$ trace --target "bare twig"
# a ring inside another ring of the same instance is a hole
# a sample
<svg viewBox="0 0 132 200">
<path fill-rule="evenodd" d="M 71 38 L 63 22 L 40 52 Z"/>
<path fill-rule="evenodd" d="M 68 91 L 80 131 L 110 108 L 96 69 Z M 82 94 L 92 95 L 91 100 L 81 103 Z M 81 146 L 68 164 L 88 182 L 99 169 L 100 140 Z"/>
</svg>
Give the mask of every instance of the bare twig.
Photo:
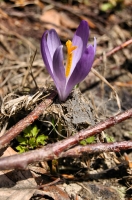
<svg viewBox="0 0 132 200">
<path fill-rule="evenodd" d="M 37 187 L 40 189 L 44 189 L 44 187 L 50 186 L 55 184 L 59 182 L 59 181 L 62 179 L 58 178 L 57 179 L 47 184 L 41 185 Z"/>
<path fill-rule="evenodd" d="M 110 118 L 102 122 L 101 122 L 94 126 L 90 128 L 83 130 L 68 138 L 61 141 L 57 142 L 53 144 L 50 144 L 40 149 L 35 150 L 20 154 L 7 157 L 0 158 L 0 169 L 6 169 L 19 168 L 26 169 L 28 165 L 28 164 L 44 160 L 50 160 L 55 159 L 60 157 L 62 153 L 63 152 L 75 145 L 79 143 L 78 142 L 88 137 L 95 135 L 108 128 L 114 125 L 132 117 L 132 109 L 130 109 L 116 116 Z M 131 143 L 128 142 L 128 147 L 129 149 Z M 127 144 L 124 144 L 125 149 L 127 148 Z M 120 146 L 119 149 L 121 148 L 121 145 L 118 146 Z"/>
<path fill-rule="evenodd" d="M 77 157 L 87 154 L 85 155 L 92 153 L 111 152 L 109 151 L 118 152 L 122 150 L 132 149 L 132 140 L 128 141 L 117 142 L 109 143 L 100 143 L 87 145 L 85 146 L 79 145 L 73 148 L 66 151 L 67 152 L 62 152 L 60 156 L 58 157 Z"/>
<path fill-rule="evenodd" d="M 131 44 L 132 44 L 132 39 L 128 40 L 120 45 L 116 47 L 110 51 L 106 53 L 106 57 L 108 57 L 114 54 L 118 51 L 122 49 Z M 101 56 L 95 60 L 93 66 L 94 67 L 99 63 L 101 63 L 99 62 L 103 60 L 103 56 Z"/>
<path fill-rule="evenodd" d="M 34 122 L 45 110 L 48 106 L 52 104 L 53 100 L 57 94 L 55 91 L 53 92 L 42 102 L 28 115 L 25 118 L 21 120 L 15 125 L 9 129 L 6 133 L 6 134 L 1 137 L 0 138 L 0 149 L 6 146 L 8 146 L 6 145 L 10 143 L 9 142 L 15 138 L 18 134 L 28 126 Z"/>
</svg>

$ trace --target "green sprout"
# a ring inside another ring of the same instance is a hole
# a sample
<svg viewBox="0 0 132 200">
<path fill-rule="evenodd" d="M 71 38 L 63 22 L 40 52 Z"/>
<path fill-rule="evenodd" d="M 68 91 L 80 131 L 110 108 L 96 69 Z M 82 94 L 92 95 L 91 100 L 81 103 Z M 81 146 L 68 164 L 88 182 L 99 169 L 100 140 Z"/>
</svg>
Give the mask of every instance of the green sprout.
<svg viewBox="0 0 132 200">
<path fill-rule="evenodd" d="M 95 139 L 95 137 L 93 136 L 90 137 L 85 139 L 81 141 L 80 140 L 80 144 L 85 146 L 85 145 L 89 144 L 94 143 Z"/>
<path fill-rule="evenodd" d="M 114 9 L 118 7 L 120 7 L 124 4 L 124 0 L 109 0 L 105 3 L 102 3 L 100 6 L 100 10 L 104 12 L 106 12 Z"/>
<path fill-rule="evenodd" d="M 108 143 L 112 142 L 116 142 L 115 141 L 114 137 L 110 136 L 109 137 L 106 133 L 106 139 Z"/>
<path fill-rule="evenodd" d="M 31 125 L 25 129 L 21 135 L 20 135 L 16 138 L 19 144 L 16 148 L 20 153 L 26 152 L 27 151 L 32 150 L 46 144 L 47 143 L 46 141 L 48 138 L 48 136 L 46 136 L 43 134 L 38 133 L 41 131 L 37 128 L 37 126 L 36 125 L 32 126 Z"/>
</svg>

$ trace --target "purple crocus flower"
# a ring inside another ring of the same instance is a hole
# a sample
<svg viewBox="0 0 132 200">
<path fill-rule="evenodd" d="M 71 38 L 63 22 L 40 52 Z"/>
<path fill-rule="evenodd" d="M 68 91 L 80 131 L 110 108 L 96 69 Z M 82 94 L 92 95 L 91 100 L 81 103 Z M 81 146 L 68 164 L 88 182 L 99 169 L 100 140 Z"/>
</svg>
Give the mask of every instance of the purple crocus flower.
<svg viewBox="0 0 132 200">
<path fill-rule="evenodd" d="M 87 75 L 89 72 L 92 66 L 94 59 L 96 48 L 96 39 L 94 39 L 94 46 L 90 45 L 87 46 L 87 43 L 89 35 L 89 27 L 86 21 L 82 20 L 80 24 L 75 33 L 72 41 L 68 40 L 66 43 L 67 51 L 67 59 L 65 68 L 63 62 L 64 61 L 63 56 L 63 45 L 62 45 L 58 36 L 55 30 L 53 29 L 47 31 L 43 34 L 41 42 L 41 49 L 42 55 L 46 68 L 54 81 L 55 84 L 58 92 L 59 97 L 61 101 L 65 101 L 68 96 L 75 85 L 82 81 Z"/>
</svg>

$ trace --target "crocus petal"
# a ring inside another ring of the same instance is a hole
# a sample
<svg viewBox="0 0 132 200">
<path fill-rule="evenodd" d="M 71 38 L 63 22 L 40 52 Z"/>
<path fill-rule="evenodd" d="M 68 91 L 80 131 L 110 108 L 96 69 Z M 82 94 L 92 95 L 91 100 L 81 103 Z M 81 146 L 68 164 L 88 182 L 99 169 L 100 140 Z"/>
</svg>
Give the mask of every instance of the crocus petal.
<svg viewBox="0 0 132 200">
<path fill-rule="evenodd" d="M 54 81 L 58 91 L 60 100 L 64 101 L 62 100 L 65 99 L 64 90 L 66 81 L 65 72 L 64 66 L 63 63 L 63 55 L 62 50 L 63 46 L 62 45 L 58 47 L 55 52 L 53 58 L 53 73 Z"/>
<path fill-rule="evenodd" d="M 60 40 L 55 30 L 54 29 L 50 29 L 52 30 L 49 30 L 47 37 L 47 43 L 48 47 L 51 57 L 52 59 L 55 51 L 61 44 Z"/>
<path fill-rule="evenodd" d="M 96 43 L 96 38 L 94 36 L 94 56 L 96 52 L 97 41 Z"/>
<path fill-rule="evenodd" d="M 91 45 L 89 45 L 86 49 L 83 55 L 77 65 L 68 81 L 65 92 L 67 95 L 68 96 L 74 86 L 80 82 L 86 77 L 90 70 L 92 66 L 94 59 L 94 47 Z"/>
<path fill-rule="evenodd" d="M 73 46 L 77 46 L 77 50 L 76 48 L 73 52 L 73 55 L 72 64 L 69 76 L 70 78 L 70 76 L 74 70 L 74 69 L 76 65 L 80 59 L 83 53 L 86 48 L 88 40 L 89 34 L 89 27 L 87 22 L 83 20 L 82 22 L 81 20 L 81 22 L 75 33 L 73 38 L 72 43 Z"/>
<path fill-rule="evenodd" d="M 86 48 L 89 36 L 89 27 L 87 22 L 83 20 L 82 20 L 73 37 L 72 44 L 73 42 L 73 46 L 78 46 L 80 49 L 80 37 L 81 39 L 82 44 L 83 42 L 82 51 L 83 53 Z"/>
<path fill-rule="evenodd" d="M 53 79 L 53 69 L 51 56 L 49 50 L 47 43 L 47 36 L 49 31 L 46 31 L 43 35 L 41 41 L 41 53 L 43 58 L 44 64 L 45 62 L 45 66 L 48 72 L 51 76 Z"/>
<path fill-rule="evenodd" d="M 94 39 L 94 46 L 90 45 L 86 48 L 89 35 L 89 27 L 86 21 L 82 21 L 77 29 L 75 34 L 71 43 L 71 46 L 67 47 L 69 51 L 68 52 L 67 62 L 66 69 L 66 73 L 63 63 L 63 59 L 62 46 L 59 38 L 55 30 L 53 28 L 49 31 L 47 31 L 43 34 L 41 42 L 41 51 L 44 62 L 47 69 L 49 73 L 53 79 L 55 84 L 58 91 L 59 97 L 61 101 L 65 101 L 74 86 L 80 82 L 86 77 L 90 70 L 91 69 L 95 54 L 96 48 L 96 39 Z"/>
</svg>

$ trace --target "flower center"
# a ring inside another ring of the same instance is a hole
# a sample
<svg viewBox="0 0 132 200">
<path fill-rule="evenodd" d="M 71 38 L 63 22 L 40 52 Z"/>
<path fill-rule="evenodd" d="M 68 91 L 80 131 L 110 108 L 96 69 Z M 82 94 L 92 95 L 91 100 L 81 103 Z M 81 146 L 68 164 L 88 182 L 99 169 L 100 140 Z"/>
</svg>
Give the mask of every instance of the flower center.
<svg viewBox="0 0 132 200">
<path fill-rule="evenodd" d="M 73 55 L 73 50 L 74 50 L 78 47 L 76 46 L 72 46 L 72 43 L 69 39 L 66 43 L 67 53 L 67 59 L 65 72 L 65 76 L 68 77 L 69 76 L 72 63 Z"/>
</svg>

